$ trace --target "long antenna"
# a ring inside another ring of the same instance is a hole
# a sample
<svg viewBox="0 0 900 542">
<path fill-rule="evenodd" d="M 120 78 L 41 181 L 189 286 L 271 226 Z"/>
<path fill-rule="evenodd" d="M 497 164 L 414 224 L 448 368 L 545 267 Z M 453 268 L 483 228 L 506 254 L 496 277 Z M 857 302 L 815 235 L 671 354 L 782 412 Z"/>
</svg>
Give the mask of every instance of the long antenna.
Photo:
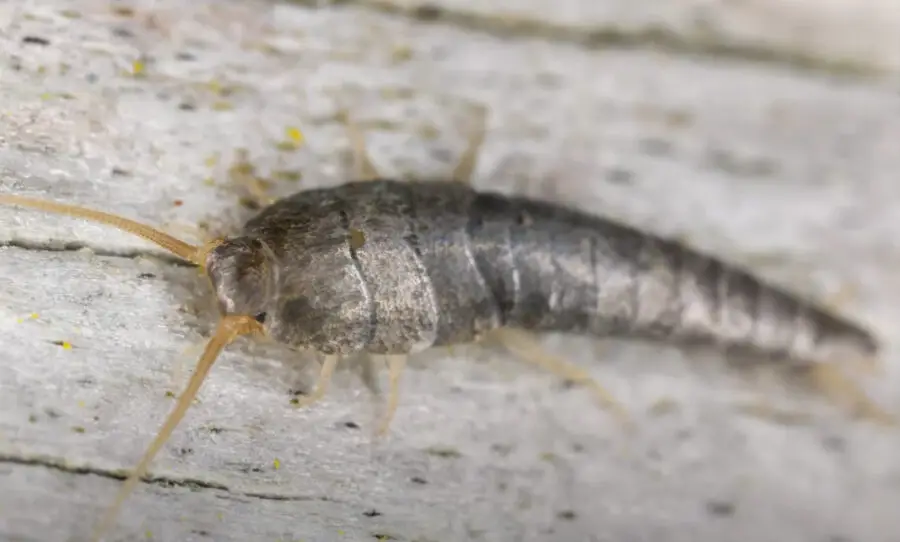
<svg viewBox="0 0 900 542">
<path fill-rule="evenodd" d="M 120 489 L 118 494 L 94 532 L 93 541 L 99 542 L 112 525 L 118 515 L 125 500 L 134 490 L 141 479 L 146 473 L 151 462 L 183 418 L 200 389 L 213 364 L 222 350 L 239 336 L 262 331 L 262 325 L 250 316 L 235 315 L 222 317 L 216 331 L 208 343 L 187 386 L 179 398 L 175 407 L 144 454 L 138 465 L 130 474 Z"/>
<path fill-rule="evenodd" d="M 137 466 L 125 481 L 116 498 L 94 532 L 94 540 L 99 541 L 115 520 L 125 500 L 134 490 L 147 471 L 150 463 L 169 438 L 186 413 L 214 363 L 223 349 L 241 335 L 264 332 L 261 324 L 252 317 L 243 315 L 233 315 L 222 317 L 215 333 L 209 341 L 186 388 L 169 416 Z M 123 217 L 82 207 L 15 195 L 0 194 L 0 204 L 13 205 L 80 218 L 111 226 L 123 231 L 134 234 L 154 243 L 179 257 L 204 268 L 207 253 L 219 244 L 219 240 L 199 246 L 191 245 L 154 228 Z"/>
<path fill-rule="evenodd" d="M 0 196 L 0 204 L 15 205 L 80 218 L 115 227 L 123 231 L 137 235 L 158 245 L 183 259 L 198 265 L 202 266 L 207 252 L 206 247 L 193 246 L 154 228 L 123 217 L 103 212 L 76 206 L 20 196 L 4 194 Z"/>
</svg>

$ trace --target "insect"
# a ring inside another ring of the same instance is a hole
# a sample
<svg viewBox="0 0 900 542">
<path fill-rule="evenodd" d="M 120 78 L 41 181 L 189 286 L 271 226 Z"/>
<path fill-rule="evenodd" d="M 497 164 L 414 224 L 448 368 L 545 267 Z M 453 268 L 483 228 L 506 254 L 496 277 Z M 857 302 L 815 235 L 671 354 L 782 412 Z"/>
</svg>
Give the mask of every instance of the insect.
<svg viewBox="0 0 900 542">
<path fill-rule="evenodd" d="M 126 218 L 84 208 L 11 195 L 0 195 L 1 202 L 105 223 L 147 239 L 203 269 L 217 299 L 221 318 L 182 395 L 95 531 L 96 540 L 111 527 L 122 505 L 187 411 L 221 350 L 241 335 L 265 335 L 283 344 L 317 350 L 323 362 L 313 391 L 299 402 L 303 407 L 322 399 L 340 359 L 360 352 L 385 358 L 389 369 L 388 407 L 377 432 L 386 432 L 398 405 L 400 380 L 409 355 L 433 347 L 475 342 L 491 333 L 520 355 L 571 381 L 589 386 L 603 404 L 625 416 L 613 399 L 578 366 L 541 354 L 525 331 L 575 333 L 599 338 L 620 337 L 745 348 L 762 355 L 820 368 L 825 389 L 839 395 L 850 389 L 831 369 L 846 360 L 874 360 L 879 347 L 871 335 L 850 322 L 765 283 L 738 268 L 683 246 L 568 207 L 474 190 L 470 181 L 485 128 L 477 128 L 450 181 L 404 182 L 381 179 L 367 155 L 360 132 L 351 126 L 356 180 L 337 187 L 304 191 L 264 207 L 237 235 L 194 246 Z M 855 395 L 856 407 L 866 401 Z"/>
</svg>

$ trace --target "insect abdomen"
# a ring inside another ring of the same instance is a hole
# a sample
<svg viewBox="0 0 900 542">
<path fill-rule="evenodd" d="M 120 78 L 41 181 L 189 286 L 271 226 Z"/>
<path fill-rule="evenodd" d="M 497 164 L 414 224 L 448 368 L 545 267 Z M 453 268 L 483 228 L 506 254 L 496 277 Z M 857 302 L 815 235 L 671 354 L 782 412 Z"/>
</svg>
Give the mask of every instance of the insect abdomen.
<svg viewBox="0 0 900 542">
<path fill-rule="evenodd" d="M 696 342 L 744 348 L 805 361 L 820 361 L 839 355 L 872 355 L 878 347 L 872 337 L 863 330 L 819 308 L 759 280 L 744 271 L 670 241 L 663 240 L 608 221 L 548 204 L 491 194 L 479 194 L 471 203 L 467 232 L 477 269 L 489 286 L 503 324 L 532 330 L 582 333 L 600 337 L 627 336 L 674 342 Z"/>
<path fill-rule="evenodd" d="M 744 271 L 690 249 L 610 221 L 553 204 L 474 191 L 458 182 L 399 182 L 383 180 L 360 182 L 302 193 L 272 207 L 248 225 L 248 232 L 270 238 L 290 224 L 294 239 L 282 259 L 296 263 L 314 256 L 323 234 L 345 236 L 348 248 L 343 265 L 358 267 L 359 283 L 353 291 L 369 300 L 369 316 L 362 322 L 345 314 L 346 308 L 327 312 L 328 317 L 354 334 L 374 353 L 401 353 L 419 348 L 467 342 L 497 326 L 586 334 L 598 337 L 620 336 L 735 346 L 804 361 L 830 360 L 839 355 L 872 356 L 878 346 L 870 335 L 850 323 L 754 278 Z M 297 280 L 305 285 L 313 272 L 321 282 L 333 280 L 329 271 L 317 268 L 304 270 Z M 341 223 L 334 214 L 342 208 L 341 232 L 331 231 Z"/>
</svg>

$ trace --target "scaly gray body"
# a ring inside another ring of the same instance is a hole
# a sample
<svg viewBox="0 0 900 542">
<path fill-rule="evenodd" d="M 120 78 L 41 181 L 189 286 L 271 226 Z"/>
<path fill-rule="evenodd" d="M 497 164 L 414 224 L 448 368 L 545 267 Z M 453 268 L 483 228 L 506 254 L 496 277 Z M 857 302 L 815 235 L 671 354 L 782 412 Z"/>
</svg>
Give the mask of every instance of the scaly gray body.
<svg viewBox="0 0 900 542">
<path fill-rule="evenodd" d="M 854 325 L 752 277 L 744 271 L 680 245 L 572 209 L 526 199 L 479 192 L 456 182 L 400 182 L 376 180 L 302 192 L 273 204 L 247 223 L 241 237 L 211 252 L 208 267 L 226 313 L 263 314 L 267 332 L 283 343 L 314 348 L 326 354 L 370 353 L 399 354 L 419 351 L 428 347 L 470 342 L 496 326 L 586 334 L 600 338 L 615 336 L 738 347 L 805 362 L 832 361 L 835 356 L 873 354 L 877 346 L 871 336 Z M 228 297 L 238 291 L 274 292 L 246 300 Z M 264 289 L 234 287 L 237 279 L 266 285 Z M 218 270 L 238 269 L 242 277 Z"/>
</svg>

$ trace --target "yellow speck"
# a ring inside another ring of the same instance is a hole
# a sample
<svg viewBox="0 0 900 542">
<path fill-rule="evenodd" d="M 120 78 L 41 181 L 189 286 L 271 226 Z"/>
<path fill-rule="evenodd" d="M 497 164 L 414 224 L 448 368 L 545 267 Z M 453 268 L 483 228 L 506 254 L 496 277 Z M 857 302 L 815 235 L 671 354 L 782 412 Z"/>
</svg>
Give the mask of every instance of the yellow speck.
<svg viewBox="0 0 900 542">
<path fill-rule="evenodd" d="M 173 398 L 175 397 L 175 393 L 171 391 L 166 391 L 165 394 L 165 396 L 169 398 Z"/>
<path fill-rule="evenodd" d="M 396 100 L 399 99 L 408 99 L 416 95 L 412 89 L 399 87 L 383 87 L 379 92 L 382 97 L 386 99 Z"/>
<path fill-rule="evenodd" d="M 145 74 L 145 65 L 143 61 L 139 60 L 132 61 L 132 75 L 139 76 Z"/>
<path fill-rule="evenodd" d="M 234 94 L 239 89 L 234 85 L 224 84 L 217 80 L 213 80 L 208 83 L 208 87 L 211 93 L 222 98 L 230 96 Z"/>
<path fill-rule="evenodd" d="M 84 408 L 86 407 L 86 403 L 83 401 L 79 401 L 78 400 L 77 405 L 80 408 Z"/>
<path fill-rule="evenodd" d="M 297 150 L 298 145 L 291 141 L 288 140 L 277 143 L 276 148 L 280 151 L 285 152 L 289 152 Z"/>
<path fill-rule="evenodd" d="M 236 156 L 234 162 L 229 168 L 228 172 L 230 177 L 251 176 L 255 174 L 255 167 L 249 160 L 249 152 L 245 149 L 238 149 L 236 152 Z"/>
<path fill-rule="evenodd" d="M 116 15 L 123 17 L 131 17 L 135 15 L 134 9 L 129 7 L 123 6 L 112 7 L 112 12 Z"/>
<path fill-rule="evenodd" d="M 228 111 L 233 109 L 233 105 L 229 102 L 220 100 L 215 102 L 211 106 L 213 110 L 218 111 Z"/>
<path fill-rule="evenodd" d="M 220 521 L 222 521 L 224 519 L 224 515 L 222 512 L 218 512 L 216 515 L 216 518 Z"/>
<path fill-rule="evenodd" d="M 34 312 L 36 313 L 31 313 L 29 317 L 32 319 L 38 319 L 39 317 L 38 313 Z"/>
<path fill-rule="evenodd" d="M 432 124 L 422 124 L 418 129 L 418 135 L 423 139 L 431 141 L 435 140 L 439 137 L 440 133 L 437 127 Z"/>
<path fill-rule="evenodd" d="M 273 462 L 273 466 L 275 470 L 277 470 L 279 469 L 281 465 L 280 460 L 276 458 Z"/>
<path fill-rule="evenodd" d="M 153 535 L 152 531 L 148 530 L 145 533 L 146 540 L 147 539 L 153 539 Z"/>
<path fill-rule="evenodd" d="M 413 51 L 411 47 L 407 45 L 398 45 L 394 47 L 391 55 L 393 61 L 397 63 L 402 62 L 409 60 L 413 57 Z"/>
<path fill-rule="evenodd" d="M 269 43 L 260 43 L 255 46 L 260 52 L 276 55 L 281 53 L 281 49 L 274 45 Z"/>
<path fill-rule="evenodd" d="M 285 132 L 287 139 L 299 145 L 303 142 L 304 138 L 303 133 L 297 128 L 292 126 L 287 128 Z"/>
<path fill-rule="evenodd" d="M 350 228 L 349 233 L 349 243 L 351 250 L 357 251 L 365 245 L 366 239 L 364 232 L 360 230 L 354 228 Z"/>
<path fill-rule="evenodd" d="M 85 433 L 85 428 L 81 426 L 75 426 L 71 429 L 75 432 L 81 434 Z"/>
<path fill-rule="evenodd" d="M 337 533 L 339 536 L 343 536 L 345 535 L 345 531 L 341 530 L 338 530 Z"/>
<path fill-rule="evenodd" d="M 219 159 L 219 155 L 217 154 L 213 154 L 208 157 L 203 161 L 206 166 L 211 168 L 218 164 Z"/>
<path fill-rule="evenodd" d="M 648 409 L 648 414 L 655 416 L 661 416 L 672 413 L 677 411 L 679 406 L 677 402 L 673 398 L 667 397 L 657 399 Z"/>
<path fill-rule="evenodd" d="M 215 182 L 213 178 L 212 177 L 208 177 L 203 180 L 203 184 L 207 186 L 214 186 L 215 184 Z"/>
<path fill-rule="evenodd" d="M 772 405 L 760 402 L 742 404 L 737 406 L 737 411 L 744 415 L 780 424 L 786 426 L 791 426 L 806 425 L 810 423 L 812 417 L 808 413 L 779 408 Z"/>
<path fill-rule="evenodd" d="M 302 177 L 302 173 L 298 171 L 286 170 L 281 170 L 273 172 L 273 177 L 279 180 L 293 182 L 299 182 Z"/>
<path fill-rule="evenodd" d="M 72 348 L 72 344 L 66 341 L 61 341 L 57 343 L 58 345 L 59 346 L 66 350 L 71 350 Z"/>
<path fill-rule="evenodd" d="M 45 101 L 48 100 L 52 99 L 54 96 L 54 94 L 49 92 L 45 92 L 40 95 L 40 99 Z"/>
</svg>

